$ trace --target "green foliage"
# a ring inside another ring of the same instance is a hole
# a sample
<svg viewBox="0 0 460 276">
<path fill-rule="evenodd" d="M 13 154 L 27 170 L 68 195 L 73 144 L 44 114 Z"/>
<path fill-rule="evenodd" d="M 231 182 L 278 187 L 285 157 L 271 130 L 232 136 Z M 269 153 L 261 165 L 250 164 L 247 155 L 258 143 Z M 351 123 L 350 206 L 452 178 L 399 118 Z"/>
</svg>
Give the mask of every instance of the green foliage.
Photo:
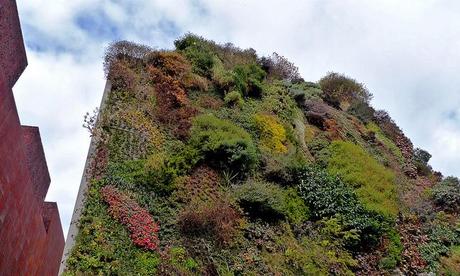
<svg viewBox="0 0 460 276">
<path fill-rule="evenodd" d="M 381 216 L 365 209 L 352 189 L 338 178 L 330 175 L 326 172 L 319 169 L 308 167 L 304 167 L 298 174 L 298 185 L 299 193 L 305 201 L 311 212 L 313 218 L 318 219 L 336 217 L 340 218 L 347 229 L 356 229 L 360 237 L 360 243 L 363 245 L 372 245 L 377 243 L 378 239 L 384 228 L 385 224 Z M 347 246 L 356 246 L 352 243 Z"/>
<path fill-rule="evenodd" d="M 337 174 L 347 183 L 354 187 L 360 200 L 368 210 L 371 210 L 393 219 L 397 216 L 398 210 L 395 182 L 395 177 L 394 173 L 380 164 L 360 147 L 349 142 L 339 141 L 334 141 L 329 148 L 331 156 L 328 162 L 328 171 L 332 174 Z"/>
<path fill-rule="evenodd" d="M 298 83 L 290 84 L 288 85 L 288 89 L 290 93 L 295 100 L 300 103 L 302 103 L 307 100 L 320 100 L 323 93 L 323 92 L 319 86 L 315 83 L 307 82 L 300 82 Z"/>
<path fill-rule="evenodd" d="M 159 258 L 158 254 L 150 252 L 140 252 L 136 257 L 136 272 L 140 274 L 141 275 L 153 275 L 157 273 L 157 269 L 160 263 L 161 263 L 161 259 Z"/>
<path fill-rule="evenodd" d="M 145 252 L 133 244 L 126 229 L 119 223 L 111 218 L 103 201 L 99 192 L 100 188 L 105 185 L 104 181 L 91 182 L 87 196 L 84 209 L 80 221 L 80 229 L 76 239 L 76 244 L 73 248 L 67 262 L 67 270 L 70 272 L 80 273 L 90 275 L 151 275 L 156 269 L 159 254 L 150 252 Z M 138 269 L 141 265 L 143 269 Z"/>
<path fill-rule="evenodd" d="M 298 225 L 305 221 L 309 218 L 309 209 L 305 204 L 302 198 L 297 193 L 296 189 L 290 188 L 284 191 L 284 212 L 289 222 L 293 223 Z"/>
<path fill-rule="evenodd" d="M 420 163 L 427 165 L 432 156 L 431 154 L 424 150 L 419 148 L 416 148 L 414 151 L 414 160 L 417 161 L 422 162 Z"/>
<path fill-rule="evenodd" d="M 258 161 L 256 149 L 249 134 L 243 129 L 235 125 L 230 121 L 219 119 L 212 115 L 200 115 L 194 119 L 189 142 L 189 146 L 197 151 L 199 155 L 204 160 L 212 166 L 244 174 L 248 172 L 254 168 Z"/>
<path fill-rule="evenodd" d="M 349 253 L 336 243 L 337 237 L 333 237 L 329 231 L 324 231 L 313 236 L 302 237 L 300 241 L 296 239 L 288 226 L 283 226 L 283 234 L 275 238 L 276 245 L 283 249 L 272 252 L 265 252 L 262 256 L 265 261 L 274 269 L 284 275 L 354 275 L 351 269 L 357 266 L 357 263 Z M 340 226 L 338 227 L 336 233 L 341 232 Z"/>
<path fill-rule="evenodd" d="M 285 218 L 296 225 L 308 219 L 309 211 L 302 200 L 298 195 L 295 190 L 291 189 L 285 190 L 274 184 L 258 181 L 253 181 L 251 180 L 236 188 L 235 194 L 236 192 L 237 201 L 244 210 L 252 217 L 268 221 L 275 221 Z"/>
<path fill-rule="evenodd" d="M 440 207 L 445 210 L 452 211 L 460 210 L 460 182 L 458 178 L 454 177 L 447 177 L 442 181 L 434 186 L 431 192 L 434 202 Z"/>
<path fill-rule="evenodd" d="M 347 111 L 351 114 L 355 116 L 359 119 L 364 123 L 368 123 L 372 121 L 374 118 L 375 109 L 367 102 L 359 101 L 354 101 L 351 105 L 349 109 Z"/>
<path fill-rule="evenodd" d="M 171 263 L 175 266 L 183 269 L 184 270 L 193 271 L 197 269 L 198 265 L 196 261 L 192 258 L 187 258 L 185 249 L 181 247 L 174 247 L 170 249 L 170 259 Z"/>
<path fill-rule="evenodd" d="M 451 249 L 448 256 L 446 257 L 441 258 L 439 271 L 441 275 L 452 276 L 460 275 L 460 246 L 455 246 L 451 248 Z"/>
<path fill-rule="evenodd" d="M 283 84 L 282 82 L 277 81 L 272 83 L 265 88 L 261 103 L 259 103 L 259 110 L 264 112 L 276 114 L 283 122 L 292 122 L 297 116 L 300 112 L 295 101 L 291 96 L 287 88 Z"/>
<path fill-rule="evenodd" d="M 387 236 L 389 243 L 385 257 L 381 259 L 380 263 L 380 267 L 381 267 L 387 270 L 394 269 L 399 263 L 401 259 L 401 254 L 403 250 L 403 245 L 399 234 L 395 229 L 391 229 L 391 230 L 387 232 Z"/>
<path fill-rule="evenodd" d="M 224 100 L 226 104 L 232 106 L 236 106 L 240 107 L 243 105 L 244 101 L 242 97 L 240 92 L 236 91 L 232 91 L 226 94 Z"/>
<path fill-rule="evenodd" d="M 108 48 L 104 68 L 113 85 L 101 122 L 86 120 L 86 125 L 100 143 L 94 167 L 98 181 L 91 182 L 81 219 L 76 244 L 68 260 L 68 275 L 341 275 L 390 273 L 394 268 L 409 276 L 426 270 L 445 275 L 457 275 L 460 262 L 460 225 L 456 225 L 460 203 L 460 184 L 457 178 L 447 178 L 440 183 L 428 164 L 431 154 L 417 148 L 413 157 L 411 143 L 386 113 L 375 112 L 369 102 L 372 96 L 364 85 L 342 74 L 330 73 L 317 83 L 306 82 L 300 77 L 297 66 L 278 54 L 259 59 L 254 49 L 243 50 L 231 44 L 219 44 L 196 35 L 188 34 L 175 41 L 176 51 L 154 51 L 148 47 L 127 42 L 115 43 Z M 160 221 L 158 252 L 148 252 L 134 246 L 125 227 L 110 217 L 98 191 L 107 183 L 116 186 L 151 214 L 155 221 Z M 412 180 L 404 176 L 406 166 L 396 166 L 395 159 L 402 165 L 416 165 L 419 176 L 429 176 Z M 433 202 L 442 210 L 433 221 L 434 211 L 429 208 Z M 420 197 L 424 189 L 430 191 L 430 197 Z M 308 117 L 310 111 L 319 113 L 315 118 Z M 306 124 L 306 117 L 317 126 Z M 413 197 L 419 198 L 414 206 Z"/>
<path fill-rule="evenodd" d="M 371 122 L 367 124 L 367 129 L 375 134 L 375 136 L 380 142 L 384 144 L 386 148 L 388 148 L 393 155 L 396 156 L 398 160 L 402 163 L 404 162 L 404 158 L 401 151 L 392 140 L 385 136 L 385 135 L 377 124 Z"/>
<path fill-rule="evenodd" d="M 413 162 L 417 169 L 417 172 L 421 175 L 427 176 L 431 174 L 432 169 L 430 165 L 428 163 L 431 158 L 431 154 L 424 150 L 417 147 L 414 151 L 414 158 Z"/>
<path fill-rule="evenodd" d="M 174 176 L 170 171 L 166 169 L 164 157 L 161 155 L 152 155 L 150 160 L 141 159 L 137 160 L 129 160 L 116 163 L 109 163 L 107 175 L 108 174 L 110 180 L 117 184 L 119 187 L 127 189 L 142 189 L 154 192 L 159 195 L 168 195 L 173 191 L 174 187 L 172 181 Z M 152 159 L 156 162 L 156 168 L 149 165 Z"/>
<path fill-rule="evenodd" d="M 192 34 L 186 34 L 185 36 L 179 39 L 174 42 L 176 49 L 182 51 L 187 58 L 192 63 L 194 72 L 200 75 L 208 77 L 212 76 L 212 69 L 214 62 L 214 55 L 210 47 L 210 43 L 203 38 Z"/>
<path fill-rule="evenodd" d="M 454 225 L 442 219 L 442 216 L 438 217 L 435 221 L 431 223 L 430 228 L 427 229 L 426 233 L 429 237 L 429 241 L 419 246 L 419 250 L 423 259 L 427 262 L 429 271 L 436 271 L 439 264 L 439 260 L 441 256 L 445 256 L 449 251 L 451 246 L 460 245 L 460 223 Z"/>
<path fill-rule="evenodd" d="M 240 65 L 236 66 L 233 70 L 233 81 L 235 89 L 241 92 L 244 96 L 257 97 L 261 97 L 263 88 L 262 86 L 262 82 L 265 76 L 265 72 L 256 64 L 248 64 L 246 65 Z"/>
<path fill-rule="evenodd" d="M 330 72 L 318 82 L 324 92 L 323 99 L 329 103 L 337 107 L 344 103 L 350 105 L 353 101 L 364 102 L 369 102 L 372 97 L 372 95 L 362 83 L 359 83 L 355 80 L 344 75 L 338 73 Z"/>
</svg>

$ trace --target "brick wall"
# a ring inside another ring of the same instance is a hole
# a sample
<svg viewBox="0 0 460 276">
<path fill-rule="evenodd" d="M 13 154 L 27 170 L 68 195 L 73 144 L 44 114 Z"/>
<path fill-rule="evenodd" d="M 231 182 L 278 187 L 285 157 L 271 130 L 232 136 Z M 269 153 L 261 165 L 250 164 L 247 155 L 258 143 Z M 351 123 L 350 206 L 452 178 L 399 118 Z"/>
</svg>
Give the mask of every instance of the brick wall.
<svg viewBox="0 0 460 276">
<path fill-rule="evenodd" d="M 57 275 L 64 244 L 64 239 L 56 203 L 44 202 L 45 197 L 50 183 L 49 175 L 38 129 L 35 127 L 21 126 L 13 96 L 12 87 L 26 67 L 27 63 L 17 12 L 15 0 L 0 0 L 0 167 L 0 275 Z"/>
</svg>

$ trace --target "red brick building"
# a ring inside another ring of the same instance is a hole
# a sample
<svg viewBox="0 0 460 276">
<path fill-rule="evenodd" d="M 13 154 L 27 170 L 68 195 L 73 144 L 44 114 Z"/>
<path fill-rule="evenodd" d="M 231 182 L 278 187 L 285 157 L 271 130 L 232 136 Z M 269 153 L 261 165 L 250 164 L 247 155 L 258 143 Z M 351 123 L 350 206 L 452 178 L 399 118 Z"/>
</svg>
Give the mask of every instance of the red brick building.
<svg viewBox="0 0 460 276">
<path fill-rule="evenodd" d="M 15 0 L 0 0 L 0 275 L 57 275 L 64 245 L 64 238 L 58 211 L 56 203 L 44 201 L 50 182 L 50 178 L 38 128 L 21 125 L 19 119 L 12 90 L 14 85 L 27 65 L 25 50 Z M 39 93 L 39 91 L 30 91 L 30 93 Z"/>
</svg>

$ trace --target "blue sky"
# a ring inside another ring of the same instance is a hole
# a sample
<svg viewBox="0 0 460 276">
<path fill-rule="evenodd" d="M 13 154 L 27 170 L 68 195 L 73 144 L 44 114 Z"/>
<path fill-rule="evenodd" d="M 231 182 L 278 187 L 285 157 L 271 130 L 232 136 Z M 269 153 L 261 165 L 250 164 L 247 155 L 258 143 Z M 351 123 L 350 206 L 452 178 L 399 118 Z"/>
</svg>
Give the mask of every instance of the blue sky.
<svg viewBox="0 0 460 276">
<path fill-rule="evenodd" d="M 294 61 L 305 79 L 315 81 L 331 70 L 344 73 L 365 83 L 374 96 L 373 104 L 377 109 L 386 109 L 416 145 L 432 153 L 431 165 L 445 175 L 460 175 L 460 50 L 460 2 L 454 0 L 390 1 L 344 0 L 312 1 L 269 1 L 237 0 L 233 1 L 213 0 L 143 0 L 133 1 L 111 0 L 17 0 L 30 65 L 14 89 L 22 123 L 40 127 L 52 181 L 47 199 L 58 202 L 65 234 L 68 228 L 89 144 L 89 134 L 81 127 L 84 114 L 99 105 L 104 85 L 102 62 L 105 47 L 113 40 L 125 39 L 140 42 L 158 48 L 172 48 L 174 39 L 189 31 L 220 42 L 231 42 L 243 48 L 252 47 L 262 55 L 275 51 Z"/>
</svg>

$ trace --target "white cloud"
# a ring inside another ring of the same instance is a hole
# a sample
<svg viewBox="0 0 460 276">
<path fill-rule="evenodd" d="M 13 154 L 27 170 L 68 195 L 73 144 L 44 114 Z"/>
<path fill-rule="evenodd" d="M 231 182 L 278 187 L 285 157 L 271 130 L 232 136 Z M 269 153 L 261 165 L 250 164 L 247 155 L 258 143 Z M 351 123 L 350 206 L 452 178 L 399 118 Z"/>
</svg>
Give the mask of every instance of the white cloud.
<svg viewBox="0 0 460 276">
<path fill-rule="evenodd" d="M 65 234 L 69 224 L 81 178 L 87 150 L 89 146 L 89 134 L 82 127 L 84 113 L 99 105 L 103 90 L 104 78 L 100 59 L 89 63 L 80 63 L 71 56 L 66 54 L 56 55 L 58 56 L 28 51 L 29 66 L 24 73 L 14 88 L 15 97 L 18 107 L 22 124 L 39 126 L 50 175 L 52 180 L 47 197 L 48 201 L 57 201 Z"/>
<path fill-rule="evenodd" d="M 239 47 L 254 47 L 259 53 L 268 54 L 275 50 L 295 62 L 306 80 L 317 80 L 328 71 L 332 70 L 345 73 L 365 83 L 375 96 L 374 105 L 387 110 L 413 141 L 416 146 L 420 146 L 433 154 L 432 165 L 445 174 L 460 174 L 460 126 L 458 120 L 450 119 L 448 115 L 460 110 L 460 53 L 458 49 L 460 45 L 460 3 L 456 1 L 368 1 L 364 0 L 338 1 L 268 1 L 238 0 L 234 1 L 212 0 L 115 1 L 65 0 L 17 0 L 28 46 L 29 66 L 15 88 L 21 118 L 24 123 L 40 126 L 53 182 L 47 198 L 58 201 L 64 228 L 67 229 L 80 179 L 89 141 L 88 135 L 81 126 L 83 114 L 99 104 L 104 84 L 102 69 L 103 46 L 111 39 L 80 28 L 75 19 L 83 15 L 105 15 L 91 20 L 114 28 L 119 38 L 134 40 L 162 48 L 171 47 L 176 34 L 191 31 L 220 42 L 232 42 Z"/>
</svg>

